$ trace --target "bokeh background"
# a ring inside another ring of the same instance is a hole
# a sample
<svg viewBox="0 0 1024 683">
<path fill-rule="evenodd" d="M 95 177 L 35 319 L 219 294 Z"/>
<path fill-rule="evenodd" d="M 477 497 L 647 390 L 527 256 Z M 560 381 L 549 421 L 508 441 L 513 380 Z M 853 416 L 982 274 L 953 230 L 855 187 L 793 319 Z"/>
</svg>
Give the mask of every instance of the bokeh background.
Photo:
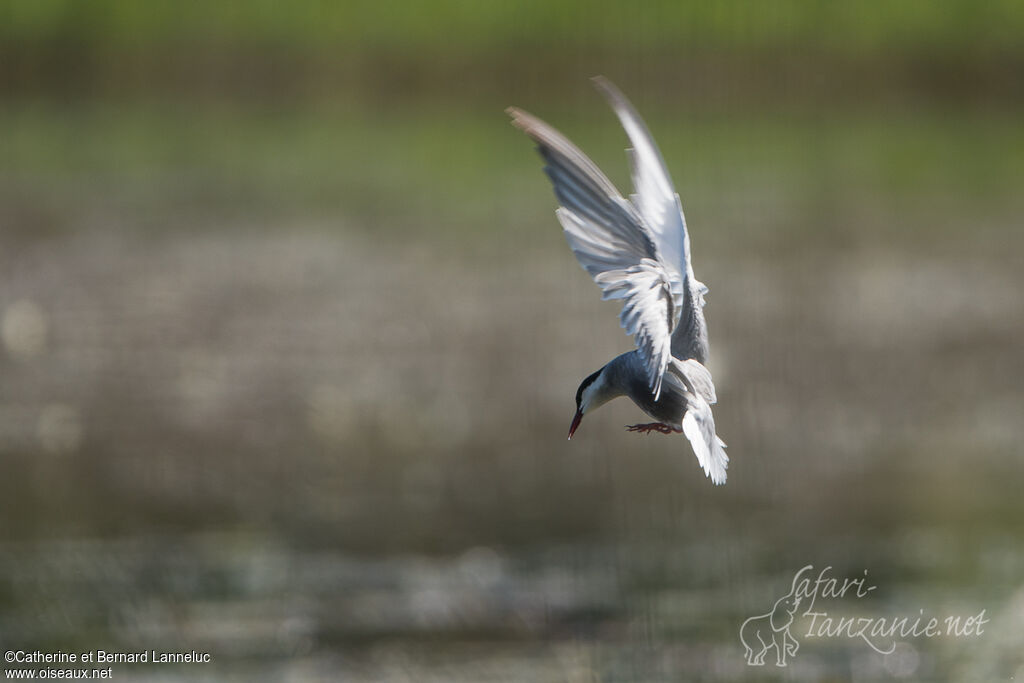
<svg viewBox="0 0 1024 683">
<path fill-rule="evenodd" d="M 1024 287 L 1024 5 L 1014 2 L 584 2 L 165 2 L 34 0 L 0 5 L 0 644 L 6 649 L 210 651 L 210 665 L 114 667 L 118 680 L 370 681 L 1003 680 L 1024 675 L 1024 499 L 1022 486 Z M 643 417 L 625 400 L 588 417 L 573 442 L 564 441 L 578 381 L 631 344 L 564 244 L 539 158 L 502 112 L 514 103 L 563 129 L 626 190 L 625 135 L 587 78 L 601 72 L 633 98 L 659 142 L 688 214 L 697 276 L 707 283 L 717 423 L 733 457 L 727 486 L 711 486 L 682 438 L 628 435 L 621 427 Z M 988 614 L 982 638 L 908 639 L 886 658 L 856 640 L 808 638 L 788 668 L 746 668 L 737 632 L 744 618 L 767 611 L 806 563 L 878 584 L 870 599 L 835 602 L 835 615 Z"/>
</svg>

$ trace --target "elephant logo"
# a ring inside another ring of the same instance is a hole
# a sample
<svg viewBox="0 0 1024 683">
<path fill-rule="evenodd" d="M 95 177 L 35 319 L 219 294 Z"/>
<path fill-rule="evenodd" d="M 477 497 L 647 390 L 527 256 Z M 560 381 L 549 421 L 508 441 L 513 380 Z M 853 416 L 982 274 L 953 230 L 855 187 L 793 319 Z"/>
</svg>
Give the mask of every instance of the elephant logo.
<svg viewBox="0 0 1024 683">
<path fill-rule="evenodd" d="M 789 593 L 776 601 L 770 612 L 749 618 L 741 625 L 740 638 L 744 646 L 747 664 L 753 666 L 762 666 L 769 651 L 774 648 L 776 652 L 776 665 L 784 668 L 787 664 L 787 657 L 795 656 L 800 644 L 790 632 L 790 627 L 800 602 L 794 578 L 794 585 Z"/>
</svg>

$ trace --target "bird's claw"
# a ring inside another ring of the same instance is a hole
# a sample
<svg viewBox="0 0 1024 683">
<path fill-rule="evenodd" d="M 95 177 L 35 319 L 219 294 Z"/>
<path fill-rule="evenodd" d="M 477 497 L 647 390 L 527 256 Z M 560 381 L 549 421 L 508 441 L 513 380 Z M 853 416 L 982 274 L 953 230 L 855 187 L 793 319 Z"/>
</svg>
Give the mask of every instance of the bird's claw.
<svg viewBox="0 0 1024 683">
<path fill-rule="evenodd" d="M 646 424 L 641 424 L 629 425 L 626 427 L 627 431 L 634 432 L 644 433 L 646 434 L 655 431 L 664 434 L 673 434 L 676 430 L 672 427 L 662 423 L 650 423 Z"/>
</svg>

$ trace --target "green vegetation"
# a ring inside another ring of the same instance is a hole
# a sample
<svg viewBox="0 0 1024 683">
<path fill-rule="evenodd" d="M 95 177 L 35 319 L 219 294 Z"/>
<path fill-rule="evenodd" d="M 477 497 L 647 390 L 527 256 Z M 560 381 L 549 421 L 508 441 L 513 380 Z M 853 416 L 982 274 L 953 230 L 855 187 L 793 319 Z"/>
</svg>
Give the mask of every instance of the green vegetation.
<svg viewBox="0 0 1024 683">
<path fill-rule="evenodd" d="M 0 126 L 9 133 L 0 167 L 0 191 L 9 203 L 36 207 L 14 222 L 19 231 L 73 229 L 84 209 L 118 216 L 117 223 L 135 230 L 181 229 L 181 215 L 203 230 L 216 224 L 275 227 L 294 220 L 341 229 L 393 234 L 422 231 L 434 238 L 503 239 L 497 225 L 516 224 L 516 239 L 557 229 L 550 217 L 554 202 L 529 143 L 507 124 L 501 110 L 448 112 L 423 107 L 412 117 L 315 109 L 287 112 L 240 111 L 208 107 L 186 112 L 143 105 L 91 105 L 68 110 L 45 104 L 10 106 L 0 111 Z M 713 226 L 724 247 L 733 237 L 784 239 L 791 236 L 827 241 L 849 232 L 864 238 L 915 239 L 924 231 L 957 231 L 962 226 L 956 216 L 970 214 L 977 225 L 1005 225 L 1022 210 L 1019 188 L 1024 178 L 1024 132 L 1017 120 L 1002 115 L 846 116 L 821 121 L 798 116 L 721 119 L 656 110 L 649 116 L 692 219 Z M 586 119 L 556 114 L 549 119 L 571 134 L 627 190 L 624 140 L 611 114 L 603 116 L 596 94 Z M 877 218 L 864 224 L 865 211 Z"/>
<path fill-rule="evenodd" d="M 552 201 L 527 142 L 506 125 L 501 109 L 512 103 L 533 111 L 568 132 L 625 188 L 624 137 L 585 79 L 601 71 L 620 83 L 648 118 L 675 174 L 688 211 L 724 240 L 768 234 L 833 237 L 882 231 L 891 237 L 953 227 L 958 210 L 999 228 L 1020 211 L 1024 137 L 1021 127 L 1024 5 L 1014 2 L 845 2 L 645 2 L 629 10 L 575 0 L 476 3 L 294 2 L 205 3 L 40 0 L 4 3 L 0 9 L 0 124 L 5 133 L 0 165 L 0 192 L 14 233 L 56 232 L 73 226 L 85 208 L 131 229 L 180 229 L 184 214 L 189 225 L 278 224 L 293 219 L 374 232 L 493 237 L 505 220 L 535 234 L 549 229 Z"/>
<path fill-rule="evenodd" d="M 1024 6 L 1011 0 L 930 2 L 922 0 L 859 3 L 822 0 L 787 0 L 769 3 L 753 3 L 741 0 L 685 3 L 666 0 L 642 3 L 630 8 L 581 0 L 500 2 L 441 1 L 428 3 L 401 3 L 366 0 L 332 3 L 307 0 L 285 3 L 275 1 L 184 3 L 162 0 L 140 3 L 129 0 L 110 0 L 84 3 L 73 0 L 36 0 L 6 3 L 0 11 L 0 38 L 31 43 L 72 40 L 94 44 L 98 51 L 161 45 L 216 44 L 221 46 L 278 45 L 304 50 L 335 49 L 339 44 L 351 49 L 447 52 L 470 51 L 495 52 L 521 44 L 575 46 L 592 44 L 632 50 L 642 41 L 645 48 L 695 48 L 723 50 L 811 48 L 844 54 L 862 54 L 893 46 L 911 52 L 981 51 L 1018 50 L 1024 26 Z"/>
</svg>

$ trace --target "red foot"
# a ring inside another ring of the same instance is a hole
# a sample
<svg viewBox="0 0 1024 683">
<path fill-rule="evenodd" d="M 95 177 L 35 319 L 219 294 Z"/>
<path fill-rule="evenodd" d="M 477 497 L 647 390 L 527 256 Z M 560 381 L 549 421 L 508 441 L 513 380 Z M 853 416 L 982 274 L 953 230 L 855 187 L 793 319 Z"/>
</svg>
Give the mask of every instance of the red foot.
<svg viewBox="0 0 1024 683">
<path fill-rule="evenodd" d="M 676 432 L 677 430 L 670 426 L 662 423 L 650 423 L 648 424 L 641 424 L 629 425 L 626 427 L 627 431 L 634 432 L 644 433 L 646 434 L 655 431 L 664 434 L 671 434 Z"/>
</svg>

